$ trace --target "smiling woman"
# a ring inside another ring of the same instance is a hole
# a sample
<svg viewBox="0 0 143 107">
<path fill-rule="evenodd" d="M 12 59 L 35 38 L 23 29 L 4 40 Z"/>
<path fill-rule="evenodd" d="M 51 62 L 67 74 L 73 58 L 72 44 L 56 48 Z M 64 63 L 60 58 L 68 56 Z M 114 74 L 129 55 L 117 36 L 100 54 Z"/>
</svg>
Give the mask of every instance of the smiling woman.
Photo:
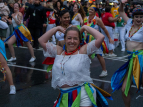
<svg viewBox="0 0 143 107">
<path fill-rule="evenodd" d="M 44 56 L 47 57 L 55 57 L 54 66 L 53 64 L 52 73 L 52 87 L 60 89 L 61 94 L 59 98 L 55 103 L 54 107 L 61 107 L 59 106 L 66 107 L 90 107 L 97 106 L 96 101 L 96 96 L 98 96 L 98 97 L 102 103 L 98 102 L 104 107 L 109 105 L 105 99 L 102 95 L 104 93 L 107 98 L 107 95 L 111 100 L 111 95 L 106 93 L 106 95 L 105 92 L 94 85 L 91 77 L 90 76 L 90 70 L 89 72 L 90 66 L 90 60 L 88 55 L 89 55 L 97 51 L 101 44 L 104 39 L 104 37 L 101 33 L 94 29 L 88 26 L 84 25 L 85 26 L 82 26 L 80 32 L 77 27 L 70 27 L 66 29 L 60 26 L 54 28 L 45 33 L 42 37 L 39 38 L 39 42 L 43 48 L 44 50 Z M 58 31 L 65 33 L 64 39 L 65 43 L 65 50 L 61 47 L 57 45 L 47 42 L 53 34 Z M 86 31 L 93 35 L 96 39 L 89 43 L 80 47 L 80 35 L 85 31 Z M 103 93 L 101 95 L 100 91 L 104 92 Z M 63 100 L 65 99 L 66 101 Z"/>
<path fill-rule="evenodd" d="M 126 23 L 127 23 L 125 27 L 127 31 L 126 36 L 125 34 L 125 38 L 127 41 L 127 51 L 130 56 L 128 62 L 127 62 L 116 71 L 112 77 L 111 82 L 111 86 L 113 90 L 114 91 L 118 90 L 122 85 L 122 94 L 125 106 L 126 107 L 130 107 L 130 89 L 132 81 L 136 86 L 138 91 L 137 92 L 140 90 L 141 85 L 143 85 L 143 62 L 143 27 L 142 22 L 143 24 L 143 8 L 135 8 L 132 13 L 132 17 L 133 19 L 128 18 L 124 11 L 123 7 L 123 3 L 121 3 L 119 10 L 121 16 L 125 22 Z"/>
</svg>

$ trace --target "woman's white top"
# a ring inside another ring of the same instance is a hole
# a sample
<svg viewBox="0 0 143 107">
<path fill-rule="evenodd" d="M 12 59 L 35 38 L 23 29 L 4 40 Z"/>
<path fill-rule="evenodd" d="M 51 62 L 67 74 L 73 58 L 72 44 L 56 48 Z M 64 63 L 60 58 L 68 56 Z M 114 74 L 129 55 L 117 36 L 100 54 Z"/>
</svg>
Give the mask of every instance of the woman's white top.
<svg viewBox="0 0 143 107">
<path fill-rule="evenodd" d="M 8 28 L 8 24 L 5 22 L 0 20 L 0 28 L 3 29 L 7 29 Z"/>
<path fill-rule="evenodd" d="M 14 28 L 18 26 L 18 25 L 12 17 L 12 23 Z M 17 16 L 18 14 L 15 16 L 15 17 L 17 21 Z M 21 20 L 21 24 L 23 24 L 23 20 Z"/>
<path fill-rule="evenodd" d="M 77 18 L 78 13 L 71 22 L 72 25 L 77 25 L 75 26 L 80 25 L 80 21 L 76 20 Z"/>
<path fill-rule="evenodd" d="M 125 27 L 127 31 L 127 34 L 125 35 L 125 39 L 131 41 L 139 42 L 143 42 L 143 27 L 142 27 L 131 37 L 129 37 L 129 32 L 131 28 L 131 26 L 134 24 L 132 23 L 133 21 L 134 20 L 130 19 L 127 21 L 127 25 L 126 23 Z"/>
<path fill-rule="evenodd" d="M 64 33 L 63 33 L 59 31 L 57 31 L 55 35 L 57 40 L 60 41 L 64 40 Z"/>
<path fill-rule="evenodd" d="M 79 53 L 75 55 L 70 55 L 66 56 L 61 54 L 62 55 L 57 55 L 57 50 L 56 45 L 55 45 L 51 43 L 47 42 L 46 47 L 47 50 L 43 52 L 45 57 L 55 57 L 54 66 L 53 64 L 52 71 L 52 86 L 53 88 L 57 88 L 62 86 L 66 84 L 70 86 L 74 86 L 76 84 L 80 85 L 86 83 L 84 82 L 93 83 L 92 78 L 90 76 L 90 60 L 88 55 L 92 55 L 90 54 L 97 52 L 95 51 L 99 49 L 95 46 L 95 41 L 97 40 L 94 40 L 89 43 L 88 42 L 87 49 L 87 54 L 79 54 Z M 61 73 L 64 72 L 65 74 Z M 63 69 L 64 67 L 64 71 Z"/>
</svg>

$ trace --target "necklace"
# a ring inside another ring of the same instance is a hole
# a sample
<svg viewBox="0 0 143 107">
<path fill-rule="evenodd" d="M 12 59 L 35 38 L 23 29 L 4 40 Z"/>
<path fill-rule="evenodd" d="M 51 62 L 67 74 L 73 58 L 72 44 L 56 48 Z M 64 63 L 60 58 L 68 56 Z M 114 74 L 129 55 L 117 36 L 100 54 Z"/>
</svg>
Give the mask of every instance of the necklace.
<svg viewBox="0 0 143 107">
<path fill-rule="evenodd" d="M 78 13 L 76 13 L 72 18 L 72 20 L 75 18 Z"/>
<path fill-rule="evenodd" d="M 71 56 L 63 63 L 62 63 L 65 57 L 65 55 L 70 55 L 74 53 L 78 50 L 80 49 L 80 45 L 79 47 L 70 53 L 67 53 L 65 49 L 65 54 L 60 64 L 61 64 L 61 66 L 62 74 L 65 75 L 64 68 L 65 63 L 71 58 Z"/>
<path fill-rule="evenodd" d="M 129 37 L 132 37 L 143 25 L 141 25 L 131 36 L 131 32 L 134 26 L 133 24 L 129 32 Z"/>
<path fill-rule="evenodd" d="M 63 63 L 62 63 L 65 57 L 66 56 L 64 56 L 60 64 L 61 64 L 61 66 L 62 74 L 65 75 L 64 68 L 65 63 L 71 58 L 71 56 Z"/>
</svg>

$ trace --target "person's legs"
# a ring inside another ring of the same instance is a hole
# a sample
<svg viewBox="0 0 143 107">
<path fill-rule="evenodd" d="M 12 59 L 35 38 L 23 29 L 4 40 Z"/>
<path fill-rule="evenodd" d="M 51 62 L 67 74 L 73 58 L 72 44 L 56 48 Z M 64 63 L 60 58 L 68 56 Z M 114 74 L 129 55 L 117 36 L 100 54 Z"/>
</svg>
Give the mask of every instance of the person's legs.
<svg viewBox="0 0 143 107">
<path fill-rule="evenodd" d="M 97 57 L 102 67 L 102 71 L 100 75 L 98 76 L 103 77 L 107 76 L 107 73 L 105 61 L 103 57 L 101 55 L 97 54 Z"/>
<path fill-rule="evenodd" d="M 1 53 L 0 54 L 0 61 L 2 66 L 6 72 L 6 77 L 8 81 L 9 85 L 15 85 L 13 83 L 12 74 L 9 68 L 5 59 Z"/>
<path fill-rule="evenodd" d="M 33 48 L 35 48 L 35 43 L 34 45 L 35 37 L 35 31 L 34 30 L 36 29 L 32 28 L 29 28 L 29 30 L 34 40 L 33 43 Z"/>
<path fill-rule="evenodd" d="M 130 99 L 131 101 L 130 96 L 130 90 L 129 88 L 128 96 L 125 96 L 124 92 L 126 87 L 127 79 L 128 75 L 126 75 L 123 82 L 122 89 L 122 96 L 125 106 L 126 107 L 130 107 Z M 132 79 L 131 78 L 131 80 L 132 80 Z"/>
<path fill-rule="evenodd" d="M 27 46 L 29 50 L 32 57 L 35 58 L 34 53 L 34 51 L 31 44 L 29 42 L 25 42 L 25 43 Z"/>
<path fill-rule="evenodd" d="M 120 40 L 122 48 L 121 51 L 125 51 L 125 27 L 120 27 Z"/>
<path fill-rule="evenodd" d="M 11 54 L 13 58 L 15 58 L 15 54 L 14 50 L 13 45 L 16 41 L 16 38 L 14 34 L 8 41 L 8 46 Z"/>
</svg>

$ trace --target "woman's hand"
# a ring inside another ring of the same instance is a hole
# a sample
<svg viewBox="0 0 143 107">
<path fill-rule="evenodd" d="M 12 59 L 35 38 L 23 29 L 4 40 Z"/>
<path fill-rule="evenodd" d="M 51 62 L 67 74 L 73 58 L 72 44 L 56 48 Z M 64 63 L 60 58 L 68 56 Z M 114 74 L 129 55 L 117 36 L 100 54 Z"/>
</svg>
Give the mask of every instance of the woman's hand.
<svg viewBox="0 0 143 107">
<path fill-rule="evenodd" d="M 110 37 L 109 42 L 109 43 L 114 44 L 114 39 L 113 41 Z"/>
<path fill-rule="evenodd" d="M 87 34 L 87 32 L 86 29 L 87 25 L 83 25 L 80 30 L 80 32 L 81 36 L 85 30 Z"/>
<path fill-rule="evenodd" d="M 13 15 L 15 14 L 10 15 L 12 16 L 12 18 L 16 17 Z"/>
<path fill-rule="evenodd" d="M 61 26 L 57 26 L 57 31 L 59 31 L 63 33 L 65 33 L 66 29 Z"/>
</svg>

